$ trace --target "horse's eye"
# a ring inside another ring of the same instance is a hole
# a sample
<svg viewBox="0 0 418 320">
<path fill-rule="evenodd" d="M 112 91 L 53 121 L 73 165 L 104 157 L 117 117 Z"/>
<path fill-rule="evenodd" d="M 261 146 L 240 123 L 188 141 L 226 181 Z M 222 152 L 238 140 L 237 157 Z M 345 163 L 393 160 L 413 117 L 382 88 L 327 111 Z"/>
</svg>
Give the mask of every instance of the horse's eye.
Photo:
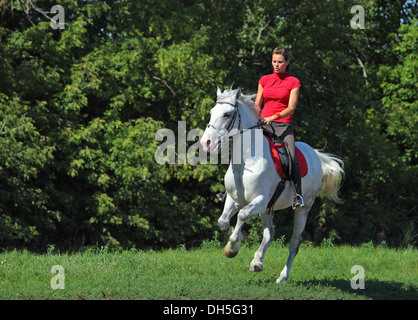
<svg viewBox="0 0 418 320">
<path fill-rule="evenodd" d="M 231 114 L 232 113 L 228 112 L 226 113 L 225 113 L 223 117 L 228 118 L 229 118 Z"/>
</svg>

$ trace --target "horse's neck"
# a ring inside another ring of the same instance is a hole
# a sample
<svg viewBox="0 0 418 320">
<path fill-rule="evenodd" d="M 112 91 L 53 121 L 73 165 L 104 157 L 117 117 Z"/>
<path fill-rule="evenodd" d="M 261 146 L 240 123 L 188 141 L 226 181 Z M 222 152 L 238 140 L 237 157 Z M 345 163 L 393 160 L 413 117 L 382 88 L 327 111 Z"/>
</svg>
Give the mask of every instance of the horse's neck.
<svg viewBox="0 0 418 320">
<path fill-rule="evenodd" d="M 259 119 L 257 117 L 251 109 L 243 103 L 241 101 L 239 111 L 241 114 L 241 128 L 238 129 L 244 129 L 252 127 L 256 125 L 257 125 Z"/>
<path fill-rule="evenodd" d="M 251 158 L 252 164 L 256 158 L 250 156 L 256 153 L 254 148 L 262 146 L 262 142 L 256 141 L 255 134 L 251 132 L 254 130 L 244 130 L 249 128 L 256 129 L 259 120 L 252 109 L 241 103 L 239 109 L 241 120 L 240 129 L 239 127 L 240 133 L 233 136 L 232 143 L 233 152 L 232 153 L 230 164 L 232 167 L 234 174 L 241 174 L 246 166 L 246 159 Z M 257 154 L 263 158 L 261 148 Z M 236 150 L 239 150 L 239 155 L 235 154 Z M 234 154 L 236 158 L 234 160 Z"/>
</svg>

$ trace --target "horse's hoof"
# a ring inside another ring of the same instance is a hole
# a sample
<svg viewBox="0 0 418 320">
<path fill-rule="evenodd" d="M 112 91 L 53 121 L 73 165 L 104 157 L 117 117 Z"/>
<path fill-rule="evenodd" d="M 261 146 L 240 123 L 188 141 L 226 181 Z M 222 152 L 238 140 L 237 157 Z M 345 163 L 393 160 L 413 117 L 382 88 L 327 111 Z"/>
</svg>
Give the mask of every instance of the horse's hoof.
<svg viewBox="0 0 418 320">
<path fill-rule="evenodd" d="M 235 251 L 231 249 L 230 245 L 228 243 L 224 248 L 224 255 L 229 258 L 233 258 L 238 254 L 239 250 L 239 246 L 237 243 L 237 249 Z"/>
<path fill-rule="evenodd" d="M 261 265 L 250 265 L 249 271 L 252 272 L 261 272 L 263 270 L 263 266 Z"/>
<path fill-rule="evenodd" d="M 283 283 L 287 281 L 288 277 L 282 276 L 280 276 L 280 277 L 276 279 L 276 283 Z"/>
</svg>

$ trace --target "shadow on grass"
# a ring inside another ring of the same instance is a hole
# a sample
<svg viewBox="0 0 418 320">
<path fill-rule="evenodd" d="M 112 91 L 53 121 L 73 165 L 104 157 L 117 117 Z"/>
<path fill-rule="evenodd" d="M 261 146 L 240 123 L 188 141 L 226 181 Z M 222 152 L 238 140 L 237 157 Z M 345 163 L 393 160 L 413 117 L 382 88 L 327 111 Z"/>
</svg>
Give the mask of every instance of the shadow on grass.
<svg viewBox="0 0 418 320">
<path fill-rule="evenodd" d="M 415 286 L 397 282 L 380 281 L 373 279 L 369 279 L 365 278 L 365 289 L 352 289 L 349 281 L 341 279 L 328 279 L 297 282 L 297 284 L 305 287 L 318 286 L 333 287 L 342 291 L 360 296 L 364 296 L 376 300 L 418 300 L 418 294 L 417 287 Z"/>
</svg>

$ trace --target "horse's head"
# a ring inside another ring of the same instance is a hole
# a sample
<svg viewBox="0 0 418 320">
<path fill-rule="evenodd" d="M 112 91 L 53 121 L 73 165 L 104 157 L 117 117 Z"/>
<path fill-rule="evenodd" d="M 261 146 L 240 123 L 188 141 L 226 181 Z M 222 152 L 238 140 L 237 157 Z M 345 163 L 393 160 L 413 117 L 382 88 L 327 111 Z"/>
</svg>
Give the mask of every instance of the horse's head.
<svg viewBox="0 0 418 320">
<path fill-rule="evenodd" d="M 216 153 L 221 146 L 228 142 L 229 134 L 232 129 L 239 127 L 240 117 L 238 110 L 238 100 L 241 93 L 241 89 L 231 90 L 225 90 L 223 93 L 218 87 L 217 94 L 217 102 L 210 112 L 210 120 L 200 142 L 206 152 Z"/>
</svg>

